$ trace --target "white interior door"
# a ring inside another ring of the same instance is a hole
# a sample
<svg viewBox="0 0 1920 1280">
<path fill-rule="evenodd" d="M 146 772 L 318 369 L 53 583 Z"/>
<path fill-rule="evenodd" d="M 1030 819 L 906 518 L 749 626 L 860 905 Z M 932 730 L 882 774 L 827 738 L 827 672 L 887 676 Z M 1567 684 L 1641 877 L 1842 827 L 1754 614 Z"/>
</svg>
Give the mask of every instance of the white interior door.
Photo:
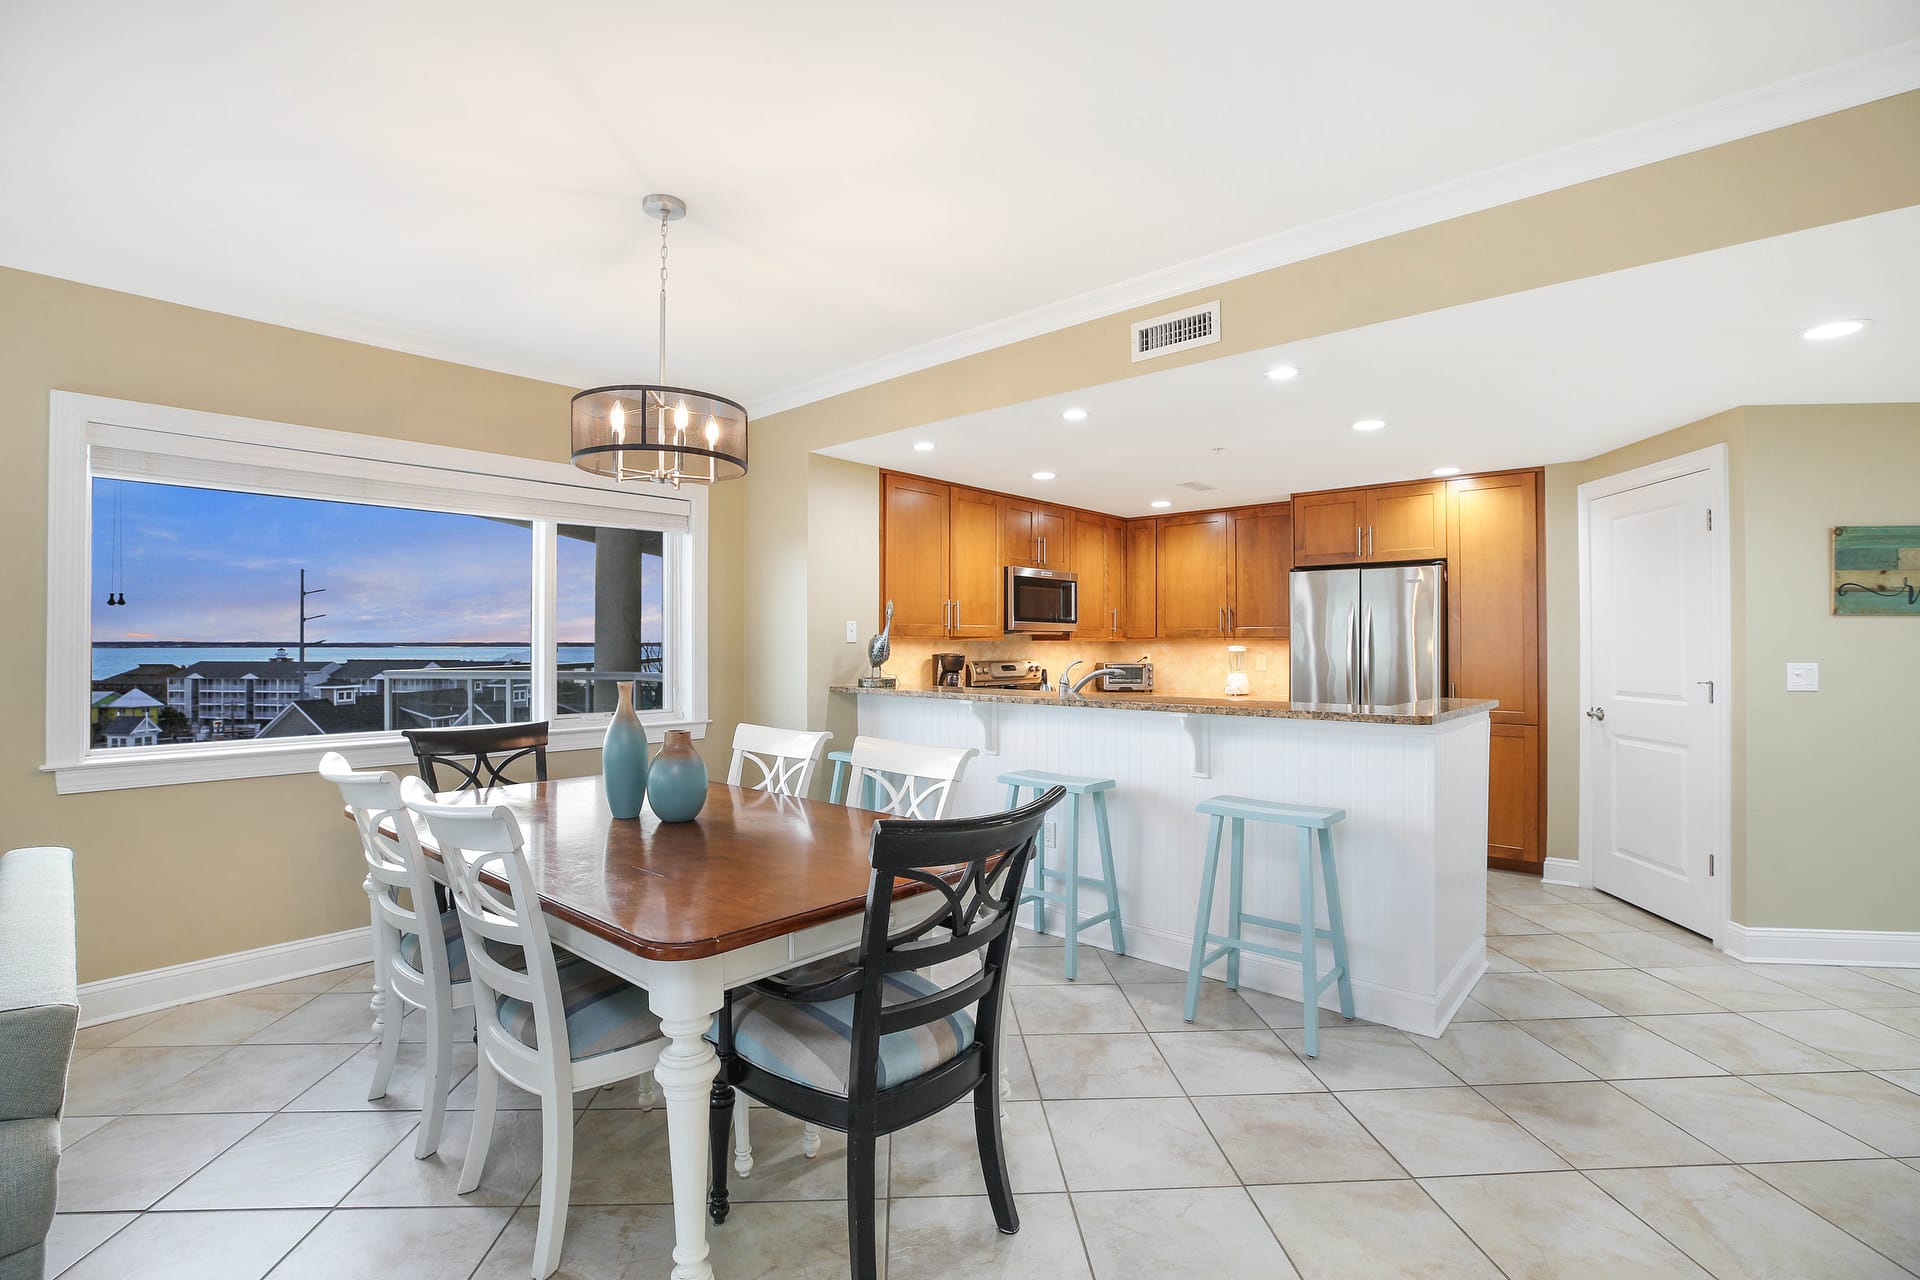
<svg viewBox="0 0 1920 1280">
<path fill-rule="evenodd" d="M 1712 879 L 1723 798 L 1715 701 L 1727 691 L 1715 687 L 1717 589 L 1710 518 L 1718 487 L 1713 471 L 1700 470 L 1591 499 L 1587 512 L 1589 697 L 1584 725 L 1594 886 L 1689 929 L 1711 935 L 1717 930 L 1718 896 Z"/>
</svg>

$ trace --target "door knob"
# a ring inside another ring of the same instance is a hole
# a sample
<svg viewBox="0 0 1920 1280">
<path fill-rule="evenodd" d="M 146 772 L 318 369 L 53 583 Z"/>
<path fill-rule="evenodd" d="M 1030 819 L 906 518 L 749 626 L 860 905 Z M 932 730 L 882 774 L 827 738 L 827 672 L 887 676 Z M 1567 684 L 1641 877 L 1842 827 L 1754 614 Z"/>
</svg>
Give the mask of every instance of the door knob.
<svg viewBox="0 0 1920 1280">
<path fill-rule="evenodd" d="M 1588 709 L 1585 713 L 1588 717 L 1598 721 L 1604 721 L 1606 714 L 1604 708 L 1596 707 Z"/>
</svg>

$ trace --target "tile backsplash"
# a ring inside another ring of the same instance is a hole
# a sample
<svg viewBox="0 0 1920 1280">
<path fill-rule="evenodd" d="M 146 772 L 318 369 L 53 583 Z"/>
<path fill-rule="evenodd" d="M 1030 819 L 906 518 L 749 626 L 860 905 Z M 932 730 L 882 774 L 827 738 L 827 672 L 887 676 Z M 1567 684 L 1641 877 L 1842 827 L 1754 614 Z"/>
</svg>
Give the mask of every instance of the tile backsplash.
<svg viewBox="0 0 1920 1280">
<path fill-rule="evenodd" d="M 1046 641 L 1017 637 L 992 640 L 946 641 L 895 639 L 886 671 L 908 688 L 932 685 L 932 653 L 961 652 L 971 658 L 1030 659 L 1041 664 L 1055 681 L 1070 662 L 1082 661 L 1075 678 L 1106 662 L 1137 662 L 1143 655 L 1155 664 L 1155 692 L 1199 696 L 1219 696 L 1224 693 L 1228 643 L 1225 639 L 1098 642 Z M 1245 666 L 1255 699 L 1284 700 L 1289 696 L 1289 647 L 1282 641 L 1246 641 Z M 1258 670 L 1258 661 L 1264 657 L 1267 669 Z"/>
</svg>

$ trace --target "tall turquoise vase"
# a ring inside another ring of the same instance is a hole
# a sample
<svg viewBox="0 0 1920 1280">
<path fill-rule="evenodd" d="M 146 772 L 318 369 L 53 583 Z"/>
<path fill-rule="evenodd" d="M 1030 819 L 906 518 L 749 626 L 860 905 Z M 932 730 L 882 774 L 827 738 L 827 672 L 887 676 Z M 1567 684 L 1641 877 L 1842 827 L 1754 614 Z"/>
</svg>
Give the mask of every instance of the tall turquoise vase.
<svg viewBox="0 0 1920 1280">
<path fill-rule="evenodd" d="M 618 706 L 609 723 L 603 742 L 602 756 L 603 784 L 610 810 L 616 819 L 632 819 L 638 817 L 647 794 L 649 766 L 647 737 L 633 706 L 633 682 L 618 682 Z"/>
<path fill-rule="evenodd" d="M 668 730 L 662 747 L 651 764 L 647 785 L 649 801 L 657 817 L 664 822 L 684 822 L 692 820 L 701 810 L 707 797 L 709 778 L 705 764 L 695 749 L 689 732 L 682 730 Z"/>
</svg>

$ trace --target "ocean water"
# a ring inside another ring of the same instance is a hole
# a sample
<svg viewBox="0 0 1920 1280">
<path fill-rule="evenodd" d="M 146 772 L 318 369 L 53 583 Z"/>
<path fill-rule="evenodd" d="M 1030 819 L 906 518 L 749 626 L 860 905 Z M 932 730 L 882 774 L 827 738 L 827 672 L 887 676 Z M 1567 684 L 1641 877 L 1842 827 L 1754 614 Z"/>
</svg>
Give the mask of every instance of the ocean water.
<svg viewBox="0 0 1920 1280">
<path fill-rule="evenodd" d="M 93 647 L 90 678 L 99 681 L 145 663 L 168 663 L 184 666 L 203 660 L 266 662 L 272 658 L 281 646 L 202 645 L 198 646 Z M 496 646 L 444 646 L 420 645 L 360 646 L 329 645 L 308 647 L 308 660 L 389 659 L 397 660 L 440 659 L 495 663 L 530 662 L 530 645 L 509 645 Z M 594 645 L 559 645 L 558 658 L 561 663 L 592 662 Z M 292 647 L 288 647 L 289 656 L 296 656 Z"/>
</svg>

